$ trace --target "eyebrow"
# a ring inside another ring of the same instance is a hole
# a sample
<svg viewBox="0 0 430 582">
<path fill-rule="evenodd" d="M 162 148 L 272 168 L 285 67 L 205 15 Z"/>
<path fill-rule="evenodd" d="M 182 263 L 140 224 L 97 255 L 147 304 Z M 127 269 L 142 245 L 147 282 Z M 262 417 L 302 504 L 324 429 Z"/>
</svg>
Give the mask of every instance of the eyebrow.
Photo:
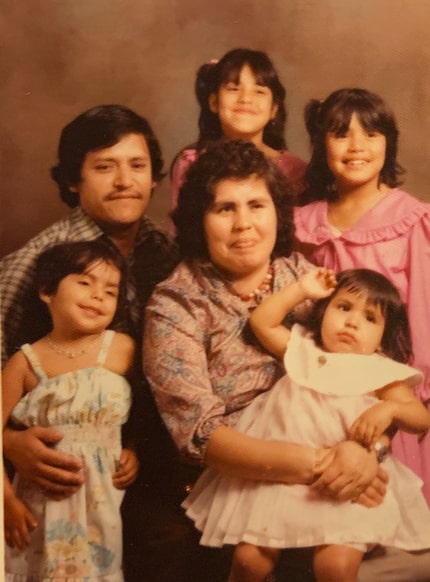
<svg viewBox="0 0 430 582">
<path fill-rule="evenodd" d="M 76 274 L 79 276 L 86 276 L 93 280 L 97 279 L 96 278 L 90 271 L 84 271 L 81 273 Z M 111 287 L 119 288 L 120 286 L 120 282 L 116 283 L 110 282 L 108 281 L 106 285 L 106 286 Z"/>
<path fill-rule="evenodd" d="M 117 157 L 107 156 L 103 156 L 101 155 L 94 158 L 94 162 L 101 161 L 115 162 L 119 159 Z M 143 160 L 147 161 L 151 158 L 149 157 L 151 156 L 143 154 L 145 155 L 138 156 L 134 156 L 130 158 L 127 158 L 127 160 L 135 161 L 138 160 Z"/>
</svg>

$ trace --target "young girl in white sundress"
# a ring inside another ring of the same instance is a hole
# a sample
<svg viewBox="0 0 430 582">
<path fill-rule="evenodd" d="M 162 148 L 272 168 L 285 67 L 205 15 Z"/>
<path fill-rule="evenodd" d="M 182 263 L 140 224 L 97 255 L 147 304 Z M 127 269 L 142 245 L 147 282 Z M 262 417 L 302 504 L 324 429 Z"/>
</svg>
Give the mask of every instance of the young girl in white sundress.
<svg viewBox="0 0 430 582">
<path fill-rule="evenodd" d="M 421 373 L 405 364 L 411 359 L 411 345 L 405 308 L 395 287 L 382 275 L 366 269 L 344 271 L 335 279 L 332 271 L 320 268 L 301 277 L 297 282 L 265 299 L 251 314 L 250 321 L 256 336 L 267 349 L 283 359 L 287 373 L 270 391 L 259 396 L 244 411 L 237 425 L 238 430 L 256 438 L 291 441 L 318 447 L 315 462 L 316 473 L 325 468 L 331 459 L 330 447 L 345 439 L 356 440 L 382 462 L 388 441 L 384 433 L 392 426 L 420 435 L 430 427 L 430 415 L 413 394 L 412 388 L 421 381 Z M 281 549 L 295 547 L 314 547 L 314 573 L 318 582 L 355 582 L 363 554 L 375 544 L 394 546 L 408 550 L 416 550 L 430 547 L 430 514 L 421 491 L 421 480 L 390 455 L 382 464 L 389 477 L 389 485 L 383 502 L 377 507 L 365 507 L 358 503 L 342 502 L 321 497 L 313 486 L 248 481 L 222 475 L 211 468 L 206 470 L 183 505 L 202 533 L 201 543 L 208 546 L 236 545 L 229 582 L 262 582 L 275 568 Z M 282 325 L 288 313 L 306 299 L 316 300 L 306 329 L 297 323 L 290 330 Z"/>
<path fill-rule="evenodd" d="M 125 488 L 135 480 L 138 469 L 138 460 L 132 449 L 121 447 L 121 429 L 128 417 L 131 399 L 130 385 L 124 377 L 131 372 L 134 353 L 134 341 L 127 335 L 107 329 L 115 316 L 121 289 L 121 260 L 112 249 L 102 242 L 74 242 L 51 247 L 39 257 L 36 268 L 36 286 L 41 300 L 48 310 L 52 321 L 52 330 L 33 344 L 25 344 L 8 362 L 3 371 L 2 380 L 3 427 L 8 422 L 20 427 L 42 426 L 55 428 L 64 435 L 57 448 L 73 455 L 82 461 L 82 484 L 78 491 L 66 499 L 49 499 L 41 489 L 16 478 L 13 487 L 4 471 L 6 562 L 6 581 L 11 582 L 44 582 L 57 580 L 118 582 L 122 581 L 122 534 L 120 507 Z"/>
</svg>

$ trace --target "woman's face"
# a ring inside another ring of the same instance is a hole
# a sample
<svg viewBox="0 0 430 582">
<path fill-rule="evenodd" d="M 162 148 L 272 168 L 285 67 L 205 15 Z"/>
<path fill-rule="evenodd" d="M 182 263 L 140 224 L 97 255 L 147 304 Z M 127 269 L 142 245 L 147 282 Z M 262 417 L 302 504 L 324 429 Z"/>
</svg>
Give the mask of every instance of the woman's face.
<svg viewBox="0 0 430 582">
<path fill-rule="evenodd" d="M 273 96 L 269 87 L 258 84 L 255 76 L 249 65 L 244 65 L 240 73 L 238 82 L 232 81 L 222 84 L 218 91 L 210 96 L 209 104 L 212 111 L 218 115 L 221 124 L 223 135 L 229 139 L 242 139 L 256 143 L 262 141 L 263 132 L 266 125 L 276 116 L 277 106 L 273 102 Z"/>
<path fill-rule="evenodd" d="M 204 219 L 204 228 L 209 255 L 213 263 L 230 277 L 236 280 L 252 275 L 256 276 L 261 272 L 264 277 L 270 263 L 271 254 L 275 245 L 277 234 L 277 218 L 274 203 L 265 183 L 262 179 L 251 176 L 244 179 L 226 179 L 219 182 L 215 187 L 213 202 L 206 212 Z"/>
</svg>

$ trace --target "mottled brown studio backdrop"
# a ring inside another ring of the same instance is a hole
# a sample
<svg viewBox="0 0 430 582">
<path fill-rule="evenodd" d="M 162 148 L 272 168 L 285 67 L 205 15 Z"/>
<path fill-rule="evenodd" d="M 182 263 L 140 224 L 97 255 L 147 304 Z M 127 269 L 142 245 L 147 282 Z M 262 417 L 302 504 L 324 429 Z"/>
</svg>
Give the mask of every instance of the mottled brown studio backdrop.
<svg viewBox="0 0 430 582">
<path fill-rule="evenodd" d="M 43 228 L 66 213 L 68 209 L 59 201 L 54 183 L 49 179 L 49 168 L 54 163 L 59 133 L 63 125 L 87 108 L 102 103 L 122 103 L 148 117 L 160 139 L 167 167 L 178 150 L 196 137 L 197 111 L 193 91 L 195 73 L 199 65 L 235 47 L 244 46 L 267 51 L 272 58 L 287 89 L 288 122 L 287 135 L 289 149 L 308 160 L 308 145 L 302 119 L 303 106 L 310 97 L 323 98 L 331 91 L 342 86 L 361 86 L 377 92 L 385 97 L 396 113 L 401 131 L 400 162 L 408 169 L 405 187 L 419 198 L 430 200 L 430 0 L 7 0 L 0 0 L 0 53 L 1 255 L 14 250 Z M 156 192 L 149 213 L 156 221 L 165 222 L 168 208 L 168 183 L 167 178 Z"/>
</svg>

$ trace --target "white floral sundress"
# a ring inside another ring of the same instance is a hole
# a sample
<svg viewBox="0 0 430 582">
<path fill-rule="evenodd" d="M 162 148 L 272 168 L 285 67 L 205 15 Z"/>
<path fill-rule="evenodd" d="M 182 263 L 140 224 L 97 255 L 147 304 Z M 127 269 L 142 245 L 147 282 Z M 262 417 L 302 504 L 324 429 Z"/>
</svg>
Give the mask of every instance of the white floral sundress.
<svg viewBox="0 0 430 582">
<path fill-rule="evenodd" d="M 14 483 L 17 494 L 30 508 L 39 525 L 32 533 L 30 545 L 23 551 L 7 548 L 6 561 L 6 582 L 122 582 L 122 532 L 120 508 L 124 492 L 114 488 L 111 478 L 121 454 L 121 426 L 127 419 L 131 401 L 131 389 L 125 378 L 105 368 L 104 363 L 115 332 L 105 331 L 101 348 L 94 366 L 48 378 L 30 345 L 23 345 L 22 349 L 40 381 L 37 386 L 23 397 L 12 412 L 11 420 L 27 427 L 36 426 L 53 427 L 65 435 L 55 448 L 77 456 L 84 461 L 85 481 L 77 493 L 61 501 L 51 501 L 36 487 L 16 477 Z"/>
</svg>

